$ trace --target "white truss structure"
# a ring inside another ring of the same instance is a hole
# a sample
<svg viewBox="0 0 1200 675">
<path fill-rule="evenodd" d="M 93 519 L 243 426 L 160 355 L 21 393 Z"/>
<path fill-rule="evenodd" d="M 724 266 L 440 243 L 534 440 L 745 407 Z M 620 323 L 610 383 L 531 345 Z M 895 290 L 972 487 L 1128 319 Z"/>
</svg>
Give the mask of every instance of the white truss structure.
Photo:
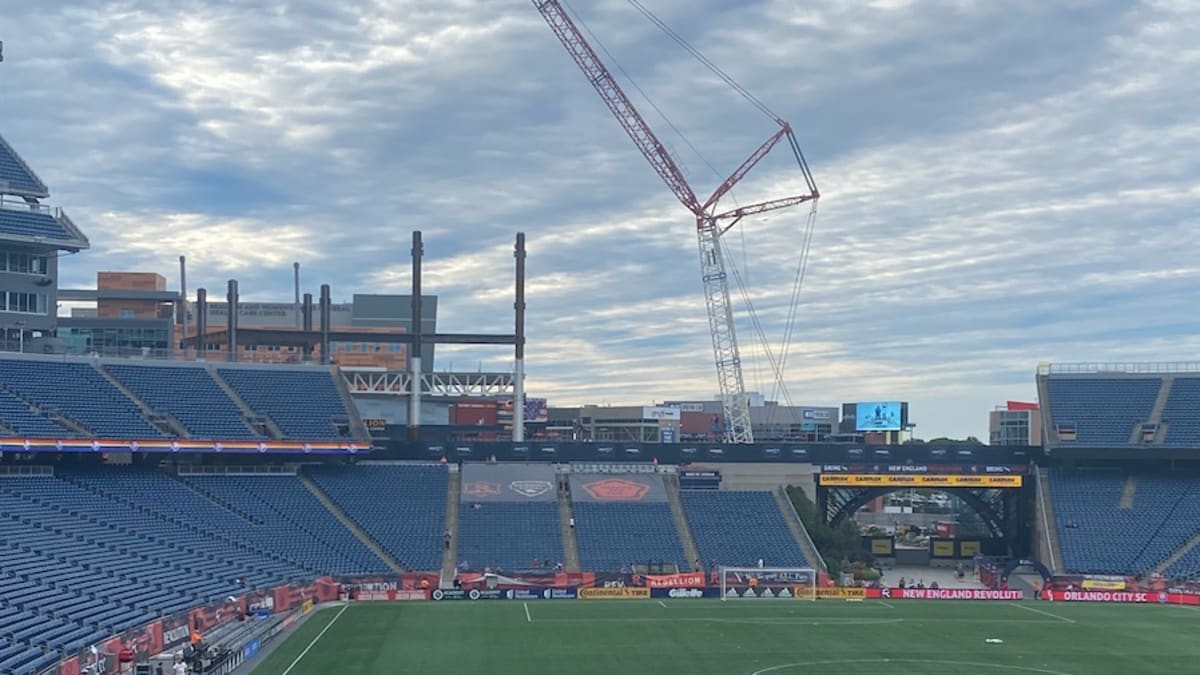
<svg viewBox="0 0 1200 675">
<path fill-rule="evenodd" d="M 467 373 L 436 372 L 420 374 L 420 393 L 422 397 L 493 397 L 513 394 L 514 377 L 512 373 Z M 406 371 L 392 371 L 370 368 L 342 367 L 341 372 L 351 394 L 389 395 L 407 397 L 413 392 L 413 374 Z"/>
</svg>

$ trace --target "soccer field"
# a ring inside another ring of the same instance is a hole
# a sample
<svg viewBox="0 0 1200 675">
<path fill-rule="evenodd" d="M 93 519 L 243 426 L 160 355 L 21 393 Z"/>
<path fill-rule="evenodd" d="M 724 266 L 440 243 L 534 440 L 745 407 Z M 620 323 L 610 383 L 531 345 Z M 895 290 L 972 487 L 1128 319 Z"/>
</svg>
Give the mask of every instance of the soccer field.
<svg viewBox="0 0 1200 675">
<path fill-rule="evenodd" d="M 299 628 L 254 671 L 254 675 L 350 675 L 388 673 L 475 675 L 784 675 L 822 673 L 886 675 L 1024 673 L 1056 675 L 1114 675 L 1200 672 L 1200 640 L 1194 639 L 1198 610 L 1176 606 L 1162 606 L 938 601 L 846 602 L 677 600 L 619 601 L 577 601 L 565 600 L 367 604 L 323 609 Z"/>
</svg>

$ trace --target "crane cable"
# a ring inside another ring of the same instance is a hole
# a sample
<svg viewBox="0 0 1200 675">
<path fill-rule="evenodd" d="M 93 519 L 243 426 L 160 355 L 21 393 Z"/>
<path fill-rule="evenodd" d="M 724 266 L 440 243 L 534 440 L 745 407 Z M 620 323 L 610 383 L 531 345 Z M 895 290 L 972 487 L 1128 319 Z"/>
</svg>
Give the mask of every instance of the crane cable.
<svg viewBox="0 0 1200 675">
<path fill-rule="evenodd" d="M 761 101 L 681 36 L 677 33 L 638 0 L 627 0 L 629 4 L 654 24 L 664 33 L 753 105 L 765 115 L 774 121 L 783 124 L 783 120 Z"/>
</svg>

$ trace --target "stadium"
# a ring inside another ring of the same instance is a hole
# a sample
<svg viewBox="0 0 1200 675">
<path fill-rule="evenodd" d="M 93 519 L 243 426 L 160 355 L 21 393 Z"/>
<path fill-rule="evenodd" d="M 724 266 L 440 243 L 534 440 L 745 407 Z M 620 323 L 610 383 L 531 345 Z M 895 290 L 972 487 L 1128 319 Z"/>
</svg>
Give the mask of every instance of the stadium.
<svg viewBox="0 0 1200 675">
<path fill-rule="evenodd" d="M 793 148 L 803 193 L 719 213 L 719 192 L 702 204 L 556 0 L 533 3 L 654 168 L 695 217 L 720 393 L 708 399 L 561 406 L 525 391 L 525 234 L 493 268 L 513 267 L 512 303 L 497 303 L 512 333 L 444 332 L 438 323 L 456 311 L 422 285 L 423 233 L 413 232 L 411 293 L 357 293 L 342 303 L 329 283 L 307 293 L 296 263 L 294 298 L 243 303 L 237 278 L 221 289 L 187 288 L 187 261 L 180 257 L 179 288 L 169 288 L 162 270 L 100 272 L 94 288 L 60 288 L 69 254 L 86 255 L 93 242 L 63 209 L 47 205 L 50 189 L 18 151 L 24 140 L 0 140 L 0 675 L 426 673 L 493 675 L 570 672 L 681 675 L 1020 673 L 1091 675 L 1195 671 L 1200 648 L 1190 637 L 1200 598 L 1200 363 L 1029 363 L 1035 401 L 1011 401 L 989 412 L 989 442 L 914 439 L 921 408 L 897 399 L 802 404 L 746 391 L 731 312 L 720 234 L 749 213 L 813 204 L 819 194 L 787 123 L 734 174 L 739 180 L 777 144 Z M 512 372 L 442 370 L 441 345 L 477 345 L 512 351 Z"/>
</svg>

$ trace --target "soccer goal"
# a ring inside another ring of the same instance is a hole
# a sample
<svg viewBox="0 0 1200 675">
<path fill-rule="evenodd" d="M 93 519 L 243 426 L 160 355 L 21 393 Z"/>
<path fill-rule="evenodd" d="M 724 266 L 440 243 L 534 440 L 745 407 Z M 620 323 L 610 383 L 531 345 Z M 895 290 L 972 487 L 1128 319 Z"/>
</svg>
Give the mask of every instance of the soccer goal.
<svg viewBox="0 0 1200 675">
<path fill-rule="evenodd" d="M 817 600 L 817 572 L 810 568 L 782 568 L 730 567 L 720 566 L 720 588 L 722 600 L 749 598 L 758 599 L 790 599 Z"/>
</svg>

